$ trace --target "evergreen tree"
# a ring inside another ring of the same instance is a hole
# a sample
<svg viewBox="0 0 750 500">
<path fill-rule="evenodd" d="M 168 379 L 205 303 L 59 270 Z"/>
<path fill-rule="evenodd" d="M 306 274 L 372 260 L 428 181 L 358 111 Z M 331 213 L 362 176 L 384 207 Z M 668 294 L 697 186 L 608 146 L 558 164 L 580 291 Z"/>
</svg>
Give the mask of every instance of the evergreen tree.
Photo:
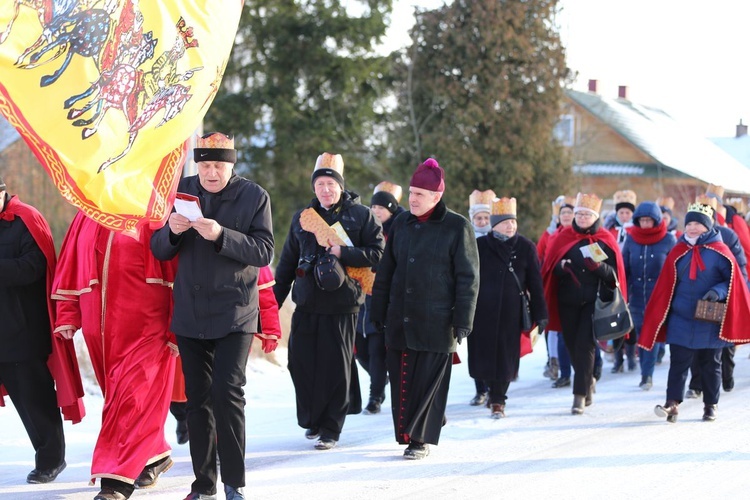
<svg viewBox="0 0 750 500">
<path fill-rule="evenodd" d="M 399 106 L 394 110 L 392 147 L 397 163 L 410 171 L 428 156 L 434 156 L 446 171 L 446 204 L 459 212 L 466 213 L 469 193 L 474 189 L 492 189 L 500 196 L 517 197 L 520 231 L 535 240 L 549 221 L 550 202 L 565 189 L 570 167 L 565 150 L 553 137 L 568 74 L 564 51 L 554 22 L 557 0 L 456 0 L 451 4 L 432 11 L 419 11 L 412 33 L 412 44 L 396 64 Z"/>
<path fill-rule="evenodd" d="M 313 196 L 310 180 L 316 157 L 324 152 L 343 154 L 347 189 L 362 192 L 364 205 L 368 203 L 371 186 L 379 177 L 378 159 L 384 147 L 386 111 L 382 101 L 389 92 L 390 58 L 375 54 L 374 48 L 385 34 L 387 16 L 391 10 L 391 0 L 372 0 L 359 2 L 363 14 L 351 15 L 345 7 L 354 3 L 339 1 L 249 0 L 245 2 L 236 41 L 219 92 L 205 120 L 205 129 L 235 133 L 235 144 L 240 153 L 236 171 L 258 183 L 270 192 L 273 209 L 274 229 L 279 254 L 294 211 L 307 205 Z"/>
</svg>

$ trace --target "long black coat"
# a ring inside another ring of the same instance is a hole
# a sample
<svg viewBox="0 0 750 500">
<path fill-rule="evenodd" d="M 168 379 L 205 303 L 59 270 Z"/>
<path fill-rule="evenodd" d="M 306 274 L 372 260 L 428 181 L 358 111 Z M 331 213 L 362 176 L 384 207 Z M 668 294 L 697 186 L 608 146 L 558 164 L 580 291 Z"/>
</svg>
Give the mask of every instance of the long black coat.
<svg viewBox="0 0 750 500">
<path fill-rule="evenodd" d="M 479 264 L 475 236 L 471 224 L 462 216 L 450 210 L 440 201 L 427 221 L 421 223 L 409 211 L 399 215 L 393 222 L 383 257 L 379 265 L 374 284 L 371 314 L 372 321 L 386 324 L 386 345 L 391 348 L 442 353 L 454 352 L 457 346 L 451 327 L 471 329 L 479 285 Z"/>
<path fill-rule="evenodd" d="M 47 306 L 47 295 L 45 283 L 47 262 L 45 256 L 20 217 L 15 217 L 10 221 L 0 219 L 0 315 L 3 325 L 0 329 L 0 362 L 19 362 L 34 359 L 46 359 L 51 351 L 50 321 Z"/>
<path fill-rule="evenodd" d="M 274 239 L 272 228 L 270 198 L 266 191 L 255 183 L 233 174 L 225 188 L 219 194 L 206 193 L 201 186 L 197 175 L 181 179 L 177 191 L 199 196 L 204 217 L 217 221 L 223 228 L 222 236 L 215 242 L 205 240 L 192 228 L 178 236 L 172 234 L 168 224 L 152 235 L 151 248 L 156 259 L 169 260 L 179 253 L 179 263 L 174 285 L 174 312 L 171 327 L 173 332 L 184 337 L 206 339 L 221 338 L 233 332 L 257 333 L 259 311 L 257 281 L 259 268 L 270 264 L 273 254 Z"/>
<path fill-rule="evenodd" d="M 548 318 L 538 257 L 535 245 L 529 239 L 517 234 L 505 241 L 501 241 L 490 234 L 477 239 L 480 263 L 480 285 L 473 330 L 468 339 L 469 373 L 474 379 L 489 380 L 512 380 L 519 369 L 521 325 L 521 300 L 519 287 L 509 269 L 511 264 L 522 286 L 530 295 L 531 318 L 537 323 Z"/>
</svg>

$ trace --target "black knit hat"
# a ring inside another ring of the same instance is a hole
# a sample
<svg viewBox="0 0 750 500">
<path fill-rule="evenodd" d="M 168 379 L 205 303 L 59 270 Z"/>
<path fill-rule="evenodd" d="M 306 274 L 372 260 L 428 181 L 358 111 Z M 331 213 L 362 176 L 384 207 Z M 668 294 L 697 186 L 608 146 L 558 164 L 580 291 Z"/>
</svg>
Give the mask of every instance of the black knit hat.
<svg viewBox="0 0 750 500">
<path fill-rule="evenodd" d="M 376 205 L 381 206 L 385 208 L 392 214 L 396 212 L 399 206 L 398 202 L 392 193 L 384 191 L 379 191 L 374 193 L 371 199 L 371 206 Z"/>
<path fill-rule="evenodd" d="M 701 224 L 709 230 L 713 229 L 714 221 L 714 211 L 711 206 L 698 203 L 693 203 L 688 206 L 688 210 L 685 216 L 685 225 L 691 222 L 697 222 Z"/>
</svg>

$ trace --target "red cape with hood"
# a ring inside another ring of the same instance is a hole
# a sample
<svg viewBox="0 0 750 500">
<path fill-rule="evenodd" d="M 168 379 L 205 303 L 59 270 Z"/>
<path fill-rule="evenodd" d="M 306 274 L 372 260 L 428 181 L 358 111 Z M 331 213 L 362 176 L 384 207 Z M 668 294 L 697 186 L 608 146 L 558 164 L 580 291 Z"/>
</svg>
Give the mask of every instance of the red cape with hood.
<svg viewBox="0 0 750 500">
<path fill-rule="evenodd" d="M 47 363 L 56 386 L 57 400 L 58 405 L 61 409 L 64 418 L 78 424 L 85 415 L 85 410 L 82 399 L 84 394 L 73 341 L 52 334 L 52 351 Z M 20 201 L 17 196 L 11 196 L 2 214 L 2 219 L 11 220 L 16 216 L 21 219 L 28 229 L 36 243 L 44 254 L 47 262 L 46 277 L 47 307 L 51 325 L 51 332 L 54 331 L 55 315 L 55 308 L 51 298 L 52 285 L 55 273 L 56 261 L 56 254 L 54 244 L 49 225 L 40 213 L 35 208 Z M 0 384 L 0 406 L 4 406 L 3 395 L 7 394 Z"/>
<path fill-rule="evenodd" d="M 645 310 L 644 320 L 638 342 L 639 346 L 651 351 L 656 342 L 666 342 L 666 324 L 676 285 L 678 259 L 690 252 L 693 247 L 689 245 L 684 241 L 679 241 L 668 255 Z M 712 242 L 702 246 L 718 253 L 731 262 L 732 270 L 724 318 L 720 324 L 719 337 L 723 340 L 737 344 L 750 343 L 750 324 L 746 321 L 750 314 L 750 293 L 739 269 L 736 260 L 728 247 L 722 242 Z"/>
<path fill-rule="evenodd" d="M 555 237 L 551 239 L 542 267 L 542 277 L 544 282 L 545 298 L 548 305 L 549 319 L 548 330 L 561 331 L 562 327 L 559 319 L 557 294 L 558 278 L 553 272 L 555 267 L 568 251 L 572 247 L 582 240 L 587 240 L 589 244 L 600 241 L 614 252 L 616 259 L 616 270 L 623 298 L 627 301 L 627 285 L 624 264 L 621 252 L 614 236 L 607 230 L 600 227 L 596 233 L 590 234 L 583 234 L 576 231 L 571 225 L 560 230 Z"/>
</svg>

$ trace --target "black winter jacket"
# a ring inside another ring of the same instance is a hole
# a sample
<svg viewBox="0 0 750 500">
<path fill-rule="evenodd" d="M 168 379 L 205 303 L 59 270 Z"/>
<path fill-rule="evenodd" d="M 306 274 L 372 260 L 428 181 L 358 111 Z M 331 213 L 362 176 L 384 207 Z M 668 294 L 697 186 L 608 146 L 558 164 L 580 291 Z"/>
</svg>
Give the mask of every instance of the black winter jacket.
<svg viewBox="0 0 750 500">
<path fill-rule="evenodd" d="M 393 222 L 383 258 L 378 267 L 373 292 L 371 315 L 372 321 L 386 324 L 386 345 L 391 348 L 443 353 L 455 352 L 456 346 L 452 328 L 472 329 L 479 285 L 479 262 L 476 240 L 472 226 L 464 217 L 450 210 L 440 201 L 427 221 L 421 223 L 410 211 L 399 215 Z"/>
<path fill-rule="evenodd" d="M 182 178 L 177 191 L 199 196 L 204 217 L 215 220 L 223 227 L 222 234 L 216 242 L 206 241 L 192 228 L 178 236 L 171 232 L 168 224 L 153 234 L 150 247 L 157 259 L 168 260 L 179 254 L 179 264 L 174 286 L 174 311 L 171 328 L 175 334 L 190 338 L 217 339 L 234 332 L 256 333 L 258 324 L 258 268 L 268 265 L 272 261 L 274 240 L 272 228 L 270 199 L 266 191 L 255 183 L 233 174 L 225 189 L 215 194 L 204 191 L 197 176 Z"/>
<path fill-rule="evenodd" d="M 314 261 L 315 257 L 325 252 L 324 248 L 318 245 L 315 235 L 302 229 L 299 210 L 293 217 L 276 271 L 274 291 L 277 302 L 281 306 L 292 288 L 292 299 L 296 305 L 296 311 L 321 314 L 347 314 L 356 313 L 364 300 L 364 294 L 358 282 L 347 276 L 344 284 L 336 291 L 324 291 L 317 287 L 313 273 L 299 277 L 295 272 L 303 260 Z M 360 204 L 359 195 L 349 191 L 344 191 L 339 202 L 329 210 L 323 209 L 317 199 L 313 199 L 309 206 L 316 210 L 329 225 L 340 222 L 352 242 L 353 246 L 341 247 L 340 263 L 345 267 L 375 267 L 381 258 L 385 244 L 381 225 L 369 208 Z"/>
</svg>

